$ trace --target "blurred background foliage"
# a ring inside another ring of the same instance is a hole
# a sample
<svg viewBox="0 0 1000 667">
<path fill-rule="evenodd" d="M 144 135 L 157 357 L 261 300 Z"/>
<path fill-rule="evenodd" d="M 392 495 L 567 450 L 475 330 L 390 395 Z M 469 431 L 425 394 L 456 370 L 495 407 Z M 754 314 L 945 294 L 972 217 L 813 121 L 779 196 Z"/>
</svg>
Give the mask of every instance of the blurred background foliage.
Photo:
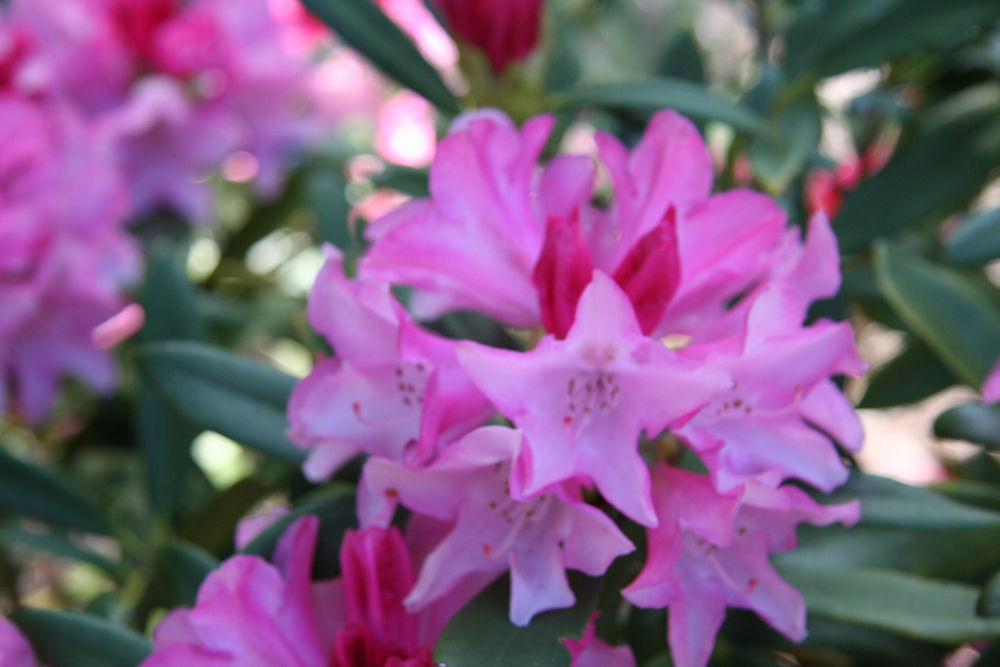
<svg viewBox="0 0 1000 667">
<path fill-rule="evenodd" d="M 988 0 L 549 0 L 538 52 L 497 79 L 480 53 L 461 49 L 462 82 L 451 90 L 368 0 L 308 0 L 305 4 L 399 85 L 411 87 L 439 107 L 439 135 L 458 109 L 498 105 L 518 119 L 549 110 L 560 119 L 551 147 L 591 152 L 594 127 L 634 141 L 655 109 L 674 107 L 700 124 L 717 162 L 717 188 L 752 187 L 774 195 L 800 225 L 817 206 L 830 212 L 843 254 L 844 283 L 839 296 L 816 307 L 814 316 L 852 319 L 872 372 L 848 388 L 868 414 L 901 415 L 900 406 L 919 404 L 941 442 L 928 454 L 892 441 L 909 436 L 902 430 L 871 431 L 858 471 L 836 499 L 861 498 L 864 518 L 856 528 L 802 529 L 802 548 L 779 559 L 782 571 L 805 595 L 810 608 L 810 637 L 793 646 L 748 614 L 731 613 L 713 659 L 719 665 L 873 665 L 1000 664 L 1000 584 L 1000 409 L 979 403 L 975 393 L 1000 354 L 1000 3 Z M 285 438 L 284 406 L 293 384 L 325 350 L 305 319 L 304 298 L 329 242 L 357 258 L 365 222 L 380 200 L 426 192 L 426 171 L 384 163 L 373 156 L 371 132 L 348 123 L 296 162 L 279 197 L 262 201 L 245 185 L 216 178 L 220 217 L 212 227 L 189 228 L 166 210 L 136 223 L 148 257 L 147 276 L 134 295 L 149 315 L 141 334 L 119 347 L 122 383 L 112 396 L 98 397 L 69 384 L 55 415 L 36 431 L 12 419 L 0 425 L 0 600 L 5 610 L 21 604 L 86 613 L 23 611 L 14 617 L 30 637 L 99 636 L 90 664 L 134 664 L 146 633 L 170 606 L 191 603 L 204 574 L 231 553 L 236 521 L 255 508 L 281 500 L 322 517 L 321 575 L 335 574 L 339 537 L 354 521 L 349 491 L 359 467 L 350 465 L 329 486 L 313 487 L 298 472 L 303 454 Z M 628 610 L 608 584 L 606 594 L 578 595 L 582 605 L 605 610 L 599 629 L 608 639 L 631 641 L 641 665 L 667 665 L 662 611 Z M 460 615 L 445 638 L 454 654 L 471 635 L 519 633 L 502 616 Z M 504 345 L 510 334 L 469 314 L 455 314 L 433 325 L 447 334 Z M 42 656 L 53 665 L 84 663 L 52 646 Z M 268 554 L 278 532 L 269 531 L 247 548 Z M 627 560 L 611 574 L 627 582 L 640 560 Z M 916 483 L 911 485 L 863 473 L 866 469 Z M 553 665 L 568 660 L 559 646 L 549 659 Z M 917 472 L 907 456 L 925 461 Z"/>
</svg>

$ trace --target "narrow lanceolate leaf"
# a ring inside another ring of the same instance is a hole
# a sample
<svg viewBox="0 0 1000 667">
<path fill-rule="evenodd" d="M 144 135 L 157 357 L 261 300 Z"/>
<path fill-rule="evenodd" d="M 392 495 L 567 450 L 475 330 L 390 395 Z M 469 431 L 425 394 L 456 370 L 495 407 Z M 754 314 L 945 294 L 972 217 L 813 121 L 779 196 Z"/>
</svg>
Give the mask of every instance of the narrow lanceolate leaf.
<svg viewBox="0 0 1000 667">
<path fill-rule="evenodd" d="M 970 585 L 918 577 L 887 570 L 867 569 L 825 570 L 785 568 L 781 574 L 804 595 L 809 613 L 888 630 L 920 639 L 952 643 L 1000 637 L 1000 619 L 978 616 L 976 607 L 980 589 Z"/>
<path fill-rule="evenodd" d="M 960 105 L 951 103 L 936 111 L 941 121 L 929 125 L 894 156 L 887 166 L 872 178 L 864 180 L 847 198 L 836 218 L 834 227 L 843 254 L 862 251 L 875 239 L 902 229 L 926 223 L 934 223 L 963 208 L 979 193 L 1000 160 L 1000 89 L 993 86 L 982 86 L 964 95 Z M 954 155 L 962 155 L 962 160 L 955 160 Z"/>
<path fill-rule="evenodd" d="M 140 371 L 175 410 L 199 428 L 212 430 L 275 458 L 297 464 L 304 459 L 304 452 L 291 443 L 285 435 L 287 424 L 285 406 L 296 380 L 291 376 L 269 367 L 205 344 L 178 341 L 145 345 L 138 358 Z"/>
<path fill-rule="evenodd" d="M 95 533 L 109 533 L 109 525 L 105 516 L 93 501 L 70 480 L 62 477 L 55 471 L 27 463 L 7 453 L 0 448 L 0 507 L 8 511 L 38 519 L 55 526 Z"/>
<path fill-rule="evenodd" d="M 23 608 L 16 611 L 11 617 L 35 649 L 40 663 L 54 667 L 135 667 L 152 651 L 149 642 L 137 633 L 86 614 L 27 608 Z"/>
<path fill-rule="evenodd" d="M 303 0 L 306 7 L 317 17 L 332 28 L 339 38 L 363 54 L 387 75 L 423 96 L 444 111 L 455 114 L 459 111 L 458 103 L 437 72 L 421 55 L 414 45 L 372 0 Z"/>
<path fill-rule="evenodd" d="M 624 83 L 610 84 L 562 93 L 557 96 L 557 106 L 562 109 L 574 109 L 591 106 L 645 113 L 652 113 L 661 109 L 670 108 L 697 119 L 719 121 L 740 129 L 760 134 L 773 135 L 773 131 L 762 117 L 744 106 L 726 100 L 696 83 L 680 79 L 666 78 L 657 78 Z"/>
<path fill-rule="evenodd" d="M 977 604 L 977 609 L 978 613 L 985 616 L 1000 617 L 1000 571 L 988 580 L 983 589 Z"/>
<path fill-rule="evenodd" d="M 963 266 L 981 266 L 995 259 L 1000 258 L 1000 208 L 995 208 L 991 210 L 972 215 L 963 221 L 945 248 L 945 257 L 951 263 Z"/>
<path fill-rule="evenodd" d="M 25 548 L 44 552 L 50 555 L 75 560 L 93 565 L 107 574 L 113 576 L 118 572 L 119 564 L 104 556 L 79 546 L 67 537 L 57 533 L 26 529 L 14 523 L 0 527 L 0 544 L 7 546 L 20 546 Z"/>
<path fill-rule="evenodd" d="M 870 375 L 868 385 L 859 407 L 864 408 L 882 408 L 912 403 L 921 400 L 958 382 L 954 374 L 943 365 L 933 351 L 920 340 L 911 338 L 907 342 L 906 348 L 897 356 Z"/>
<path fill-rule="evenodd" d="M 185 476 L 191 468 L 190 444 L 199 431 L 172 412 L 145 379 L 139 378 L 135 400 L 136 436 L 141 448 L 151 502 L 158 512 L 168 517 L 175 517 L 178 504 L 183 497 L 183 487 Z M 204 324 L 196 306 L 194 289 L 184 272 L 182 251 L 169 244 L 159 244 L 151 253 L 141 299 L 148 316 L 138 339 L 144 343 L 176 339 L 196 340 L 205 337 Z"/>
<path fill-rule="evenodd" d="M 899 249 L 888 243 L 880 243 L 876 249 L 877 278 L 882 293 L 905 323 L 927 344 L 956 376 L 972 386 L 979 386 L 1000 356 L 1000 313 L 990 297 L 979 288 L 976 283 L 962 274 Z"/>
<path fill-rule="evenodd" d="M 856 473 L 846 485 L 830 496 L 829 502 L 841 502 L 857 498 L 862 504 L 861 522 L 852 528 L 803 526 L 799 531 L 800 544 L 796 550 L 774 556 L 775 563 L 793 569 L 889 568 L 917 575 L 933 577 L 957 577 L 973 575 L 1000 560 L 1000 513 L 959 502 L 928 488 L 913 487 L 884 478 Z"/>
<path fill-rule="evenodd" d="M 800 12 L 787 33 L 785 67 L 791 76 L 809 72 L 817 76 L 827 76 L 861 67 L 875 67 L 889 60 L 921 50 L 946 47 L 965 32 L 1000 16 L 1000 4 L 980 0 L 954 0 L 944 3 L 933 0 L 826 0 L 810 3 Z"/>
<path fill-rule="evenodd" d="M 451 620 L 439 639 L 435 649 L 435 661 L 454 667 L 506 667 L 513 665 L 528 667 L 557 667 L 570 665 L 570 654 L 558 639 L 564 637 L 579 638 L 597 604 L 600 591 L 600 580 L 574 575 L 569 578 L 578 602 L 569 609 L 546 612 L 536 616 L 528 626 L 522 628 L 509 623 L 508 612 L 510 599 L 509 580 L 506 576 L 480 594 Z"/>
<path fill-rule="evenodd" d="M 156 555 L 157 571 L 165 591 L 164 602 L 171 607 L 182 605 L 193 606 L 196 600 L 198 590 L 206 576 L 221 564 L 210 554 L 192 544 L 177 539 L 166 544 Z"/>
<path fill-rule="evenodd" d="M 1000 407 L 992 407 L 976 402 L 959 405 L 950 409 L 938 416 L 934 423 L 934 434 L 940 438 L 960 439 L 976 443 L 992 449 L 1000 448 Z"/>
</svg>

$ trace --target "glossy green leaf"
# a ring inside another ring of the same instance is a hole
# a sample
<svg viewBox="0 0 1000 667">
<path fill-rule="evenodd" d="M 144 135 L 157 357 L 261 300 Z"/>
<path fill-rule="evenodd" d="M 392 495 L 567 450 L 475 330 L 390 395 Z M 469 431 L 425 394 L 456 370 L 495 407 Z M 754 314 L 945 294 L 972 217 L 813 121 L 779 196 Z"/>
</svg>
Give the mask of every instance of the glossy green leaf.
<svg viewBox="0 0 1000 667">
<path fill-rule="evenodd" d="M 557 108 L 565 110 L 592 107 L 631 111 L 647 114 L 666 108 L 672 108 L 685 115 L 701 120 L 722 122 L 737 128 L 755 133 L 776 136 L 763 118 L 746 107 L 726 100 L 698 84 L 681 79 L 657 78 L 624 83 L 610 84 L 562 93 L 556 96 Z"/>
<path fill-rule="evenodd" d="M 993 407 L 976 402 L 972 402 L 953 407 L 938 416 L 934 423 L 934 432 L 936 437 L 965 440 L 986 446 L 991 449 L 1000 448 L 1000 407 Z"/>
<path fill-rule="evenodd" d="M 1000 571 L 988 580 L 984 586 L 977 604 L 977 611 L 980 615 L 995 617 L 1000 617 Z"/>
<path fill-rule="evenodd" d="M 765 186 L 768 191 L 776 195 L 783 193 L 794 178 L 800 174 L 807 161 L 815 153 L 821 132 L 819 111 L 815 99 L 801 99 L 787 107 L 773 121 L 778 137 L 760 137 L 751 143 L 748 154 L 754 169 L 754 175 Z"/>
<path fill-rule="evenodd" d="M 459 111 L 458 103 L 437 72 L 422 56 L 413 44 L 372 0 L 303 0 L 303 4 L 322 21 L 331 27 L 341 40 L 359 51 L 386 74 L 405 86 L 412 89 L 446 112 L 455 113 Z"/>
<path fill-rule="evenodd" d="M 861 501 L 862 512 L 859 524 L 851 528 L 802 526 L 799 530 L 800 544 L 796 550 L 774 556 L 774 562 L 792 568 L 840 569 L 849 567 L 870 568 L 889 568 L 927 576 L 967 576 L 978 572 L 1000 558 L 1000 513 L 958 502 L 930 489 L 905 485 L 885 478 L 857 473 L 847 483 L 823 501 L 842 502 L 857 499 Z"/>
<path fill-rule="evenodd" d="M 333 484 L 321 490 L 309 499 L 296 506 L 286 515 L 271 525 L 243 549 L 243 553 L 259 555 L 270 559 L 278 542 L 288 526 L 299 517 L 310 515 L 317 516 L 321 520 L 314 561 L 313 572 L 315 578 L 328 578 L 340 575 L 339 552 L 343 536 L 346 531 L 357 527 L 355 499 L 350 487 L 339 484 Z"/>
<path fill-rule="evenodd" d="M 326 170 L 316 170 L 308 176 L 306 187 L 307 198 L 314 215 L 317 236 L 321 241 L 333 244 L 346 253 L 352 252 L 355 243 L 348 226 L 350 207 L 345 190 L 348 182 L 339 174 Z"/>
<path fill-rule="evenodd" d="M 429 175 L 427 170 L 396 165 L 388 165 L 383 171 L 372 176 L 372 183 L 377 186 L 387 188 L 416 197 L 427 197 L 429 193 L 428 179 Z"/>
<path fill-rule="evenodd" d="M 869 375 L 867 388 L 858 408 L 882 408 L 913 403 L 924 399 L 959 382 L 954 374 L 940 362 L 936 354 L 926 345 L 918 339 L 910 338 L 901 353 Z"/>
<path fill-rule="evenodd" d="M 177 412 L 200 428 L 212 430 L 270 456 L 290 463 L 299 464 L 304 458 L 304 452 L 291 443 L 285 435 L 287 424 L 285 409 L 289 395 L 296 382 L 295 378 L 270 367 L 208 345 L 183 341 L 171 341 L 146 345 L 138 356 L 140 371 Z"/>
<path fill-rule="evenodd" d="M 956 643 L 978 639 L 1000 637 L 1000 618 L 985 618 L 977 615 L 976 606 L 980 590 L 974 586 L 947 581 L 927 579 L 888 570 L 872 569 L 852 569 L 838 570 L 785 568 L 780 571 L 788 582 L 804 595 L 809 613 L 897 632 L 907 636 L 933 641 Z"/>
<path fill-rule="evenodd" d="M 1000 10 L 995 3 L 981 0 L 953 0 L 943 3 L 932 0 L 827 0 L 807 5 L 790 28 L 786 38 L 786 69 L 792 76 L 807 72 L 817 76 L 827 76 L 861 67 L 874 67 L 894 58 L 912 53 L 917 50 L 946 47 L 964 33 L 1000 15 Z"/>
<path fill-rule="evenodd" d="M 55 526 L 95 533 L 109 533 L 109 525 L 106 517 L 93 501 L 69 479 L 63 477 L 59 472 L 24 462 L 0 449 L 0 507 L 11 512 L 38 519 Z"/>
<path fill-rule="evenodd" d="M 960 105 L 948 104 L 949 109 L 939 110 L 941 121 L 931 124 L 898 152 L 883 170 L 862 182 L 846 199 L 835 220 L 834 228 L 843 254 L 862 251 L 875 239 L 905 228 L 936 222 L 965 207 L 981 190 L 1000 159 L 1000 93 L 992 88 L 982 88 L 969 94 L 977 97 L 960 112 L 953 113 Z"/>
<path fill-rule="evenodd" d="M 168 517 L 175 518 L 182 496 L 185 475 L 192 469 L 190 444 L 199 431 L 175 415 L 144 378 L 139 378 L 136 390 L 135 405 L 136 436 L 141 449 L 148 483 L 147 489 L 154 507 Z M 182 252 L 166 243 L 155 246 L 149 258 L 146 280 L 140 297 L 146 313 L 146 321 L 138 339 L 144 343 L 174 339 L 198 340 L 205 336 L 205 326 L 196 306 L 194 288 L 185 275 Z"/>
<path fill-rule="evenodd" d="M 978 267 L 1000 257 L 1000 207 L 972 215 L 965 219 L 945 247 L 945 257 L 951 263 L 963 266 Z"/>
<path fill-rule="evenodd" d="M 41 551 L 54 556 L 76 560 L 93 565 L 108 575 L 114 576 L 119 571 L 119 564 L 104 556 L 82 547 L 65 536 L 54 532 L 44 532 L 37 530 L 24 528 L 15 524 L 0 526 L 0 545 L 9 546 L 20 546 L 30 549 Z"/>
<path fill-rule="evenodd" d="M 32 644 L 41 663 L 55 667 L 136 667 L 151 651 L 151 646 L 147 640 L 135 632 L 88 615 L 78 613 L 30 608 L 22 608 L 12 613 L 11 618 Z"/>
<path fill-rule="evenodd" d="M 578 602 L 569 609 L 540 613 L 525 627 L 516 627 L 509 620 L 508 613 L 510 597 L 509 580 L 506 576 L 485 590 L 456 615 L 445 628 L 435 648 L 435 660 L 451 667 L 508 667 L 514 665 L 521 667 L 557 667 L 570 665 L 570 654 L 559 642 L 560 637 L 580 637 L 596 605 L 600 591 L 600 580 L 574 575 L 569 578 Z"/>
<path fill-rule="evenodd" d="M 1000 311 L 990 297 L 981 290 L 976 283 L 954 270 L 933 263 L 886 243 L 880 243 L 876 249 L 877 276 L 882 293 L 903 320 L 938 356 L 947 367 L 966 383 L 978 387 L 1000 356 Z"/>
<path fill-rule="evenodd" d="M 163 590 L 167 593 L 166 602 L 171 607 L 182 605 L 191 606 L 195 603 L 199 587 L 208 574 L 219 567 L 220 562 L 210 554 L 192 544 L 177 540 L 173 540 L 162 547 L 156 555 L 157 571 L 161 580 Z"/>
</svg>

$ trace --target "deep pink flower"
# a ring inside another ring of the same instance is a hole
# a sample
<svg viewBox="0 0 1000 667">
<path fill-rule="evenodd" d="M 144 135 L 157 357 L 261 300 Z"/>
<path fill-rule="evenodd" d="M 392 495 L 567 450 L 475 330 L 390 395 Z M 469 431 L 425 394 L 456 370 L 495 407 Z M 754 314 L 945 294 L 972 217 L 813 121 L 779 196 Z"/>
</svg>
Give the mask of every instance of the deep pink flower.
<svg viewBox="0 0 1000 667">
<path fill-rule="evenodd" d="M 275 566 L 256 556 L 237 555 L 227 560 L 202 583 L 194 608 L 174 610 L 163 619 L 154 633 L 154 653 L 142 663 L 144 667 L 268 665 L 296 665 L 300 667 L 432 667 L 431 648 L 442 628 L 468 596 L 446 600 L 417 616 L 406 611 L 401 602 L 413 584 L 413 566 L 408 549 L 397 529 L 368 528 L 362 531 L 348 531 L 341 546 L 341 578 L 331 581 L 311 582 L 311 572 L 319 522 L 314 516 L 296 520 L 285 532 L 275 552 Z"/>
<path fill-rule="evenodd" d="M 504 415 L 525 432 L 525 444 L 518 458 L 511 491 L 517 496 L 530 496 L 551 485 L 578 477 L 595 484 L 610 503 L 643 525 L 657 525 L 649 493 L 648 471 L 636 448 L 641 429 L 654 436 L 699 408 L 730 383 L 727 374 L 685 361 L 659 342 L 643 336 L 628 296 L 606 274 L 595 270 L 592 281 L 580 298 L 573 326 L 563 342 L 546 336 L 532 352 L 523 353 L 499 350 L 468 342 L 460 343 L 456 354 L 473 381 Z"/>
<path fill-rule="evenodd" d="M 495 73 L 500 74 L 512 63 L 527 57 L 534 48 L 538 39 L 543 4 L 543 0 L 434 0 L 442 11 L 451 30 L 465 41 L 485 52 Z"/>
<path fill-rule="evenodd" d="M 1000 363 L 997 363 L 986 378 L 982 386 L 982 397 L 984 402 L 989 403 L 994 403 L 1000 400 Z"/>
<path fill-rule="evenodd" d="M 514 499 L 510 492 L 511 463 L 520 445 L 522 433 L 505 427 L 487 426 L 474 431 L 448 447 L 426 468 L 412 468 L 374 457 L 367 462 L 362 481 L 376 495 L 388 496 L 415 512 L 452 524 L 451 529 L 426 557 L 415 585 L 405 602 L 409 609 L 419 610 L 473 580 L 482 586 L 509 569 L 511 574 L 510 620 L 517 625 L 526 625 L 535 614 L 548 609 L 568 607 L 575 601 L 564 570 L 577 569 L 594 576 L 602 574 L 616 557 L 634 549 L 607 515 L 582 501 L 578 485 L 569 484 L 545 489 L 530 498 Z M 362 521 L 372 519 L 363 512 Z"/>
<path fill-rule="evenodd" d="M 15 625 L 0 615 L 0 667 L 37 667 L 37 661 L 31 646 Z"/>
<path fill-rule="evenodd" d="M 703 667 L 708 661 L 727 607 L 750 608 L 776 629 L 796 642 L 806 637 L 805 606 L 800 594 L 782 579 L 769 563 L 768 554 L 796 548 L 795 526 L 804 521 L 823 526 L 837 521 L 849 525 L 859 518 L 858 502 L 829 506 L 818 505 L 796 487 L 773 488 L 751 480 L 744 489 L 719 495 L 708 478 L 660 464 L 652 473 L 654 501 L 662 523 L 648 532 L 648 561 L 636 580 L 622 591 L 628 601 L 641 607 L 656 608 L 669 607 L 668 637 L 674 663 L 679 667 Z"/>
<path fill-rule="evenodd" d="M 416 326 L 394 300 L 386 283 L 364 277 L 352 282 L 344 277 L 341 252 L 327 245 L 328 258 L 309 296 L 310 323 L 333 345 L 337 358 L 321 361 L 295 389 L 289 403 L 290 438 L 311 451 L 304 472 L 312 480 L 325 479 L 350 458 L 364 452 L 400 461 L 403 457 L 425 457 L 440 438 L 452 439 L 485 421 L 491 412 L 490 405 L 463 373 L 454 356 L 454 342 L 430 334 Z"/>
</svg>

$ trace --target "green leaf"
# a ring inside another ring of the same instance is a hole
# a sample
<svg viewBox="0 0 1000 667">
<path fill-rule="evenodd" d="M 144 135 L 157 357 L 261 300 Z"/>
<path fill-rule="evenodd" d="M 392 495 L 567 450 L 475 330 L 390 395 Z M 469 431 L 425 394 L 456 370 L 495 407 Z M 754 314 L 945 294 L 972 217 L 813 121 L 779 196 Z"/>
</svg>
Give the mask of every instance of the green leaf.
<svg viewBox="0 0 1000 667">
<path fill-rule="evenodd" d="M 729 124 L 736 128 L 759 134 L 775 136 L 772 130 L 764 119 L 750 109 L 722 98 L 698 84 L 681 79 L 657 78 L 624 83 L 611 84 L 576 90 L 556 95 L 556 106 L 560 111 L 592 106 L 610 109 L 652 113 L 665 108 L 672 108 L 683 114 L 702 120 L 713 120 Z"/>
<path fill-rule="evenodd" d="M 786 36 L 786 50 L 785 67 L 791 76 L 807 72 L 822 77 L 861 67 L 871 67 L 918 50 L 944 47 L 1000 14 L 996 3 L 980 0 L 953 0 L 944 4 L 934 0 L 828 0 L 811 4 L 812 10 L 802 11 Z"/>
<path fill-rule="evenodd" d="M 770 193 L 777 194 L 784 192 L 793 179 L 797 177 L 810 157 L 815 153 L 821 131 L 818 105 L 813 98 L 799 100 L 784 109 L 773 122 L 778 132 L 778 136 L 757 138 L 750 146 L 748 153 L 754 168 L 755 175 L 765 186 Z"/>
<path fill-rule="evenodd" d="M 147 489 L 154 508 L 166 517 L 175 518 L 183 495 L 184 478 L 194 465 L 190 456 L 190 444 L 199 431 L 174 415 L 145 379 L 139 377 L 135 400 L 135 427 L 148 483 Z M 185 273 L 182 252 L 168 243 L 159 243 L 151 252 L 141 298 L 146 314 L 146 321 L 138 339 L 144 343 L 173 339 L 202 339 L 205 334 L 204 324 L 195 304 L 195 292 Z"/>
<path fill-rule="evenodd" d="M 388 165 L 384 170 L 372 176 L 371 180 L 373 184 L 379 187 L 387 188 L 416 197 L 429 197 L 428 173 L 427 169 L 421 169 L 396 165 Z"/>
<path fill-rule="evenodd" d="M 182 605 L 191 607 L 195 603 L 199 587 L 208 574 L 219 567 L 220 562 L 210 554 L 195 545 L 178 540 L 174 540 L 163 546 L 156 554 L 157 570 L 167 595 L 166 602 L 171 607 Z"/>
<path fill-rule="evenodd" d="M 976 402 L 972 402 L 953 407 L 938 416 L 934 423 L 934 432 L 936 437 L 964 440 L 986 446 L 991 449 L 1000 448 L 1000 407 L 995 407 Z"/>
<path fill-rule="evenodd" d="M 964 104 L 956 106 L 953 98 L 946 109 L 937 111 L 940 122 L 930 125 L 897 153 L 883 170 L 862 182 L 846 199 L 834 226 L 842 254 L 862 251 L 875 239 L 901 229 L 938 221 L 963 208 L 979 193 L 1000 159 L 1000 92 L 992 87 L 982 87 L 967 94 Z M 961 161 L 953 158 L 961 154 Z"/>
<path fill-rule="evenodd" d="M 322 241 L 333 244 L 346 253 L 350 253 L 354 248 L 355 241 L 352 237 L 348 224 L 350 207 L 345 190 L 347 182 L 340 174 L 327 170 L 316 170 L 309 174 L 306 186 L 307 199 L 314 214 L 317 237 Z"/>
<path fill-rule="evenodd" d="M 509 620 L 508 613 L 510 597 L 509 580 L 506 576 L 488 588 L 465 607 L 449 622 L 438 641 L 435 651 L 435 661 L 445 663 L 450 667 L 507 667 L 515 664 L 521 667 L 556 667 L 570 665 L 570 654 L 558 640 L 562 637 L 580 637 L 597 603 L 601 587 L 600 580 L 573 574 L 569 578 L 578 602 L 569 609 L 540 613 L 525 627 L 514 626 Z"/>
<path fill-rule="evenodd" d="M 953 270 L 933 263 L 883 242 L 876 246 L 876 266 L 879 285 L 883 294 L 906 324 L 929 346 L 955 375 L 972 386 L 979 386 L 1000 356 L 1000 312 L 990 296 L 983 292 L 972 280 Z"/>
<path fill-rule="evenodd" d="M 305 453 L 285 437 L 287 426 L 285 406 L 297 379 L 277 370 L 205 344 L 182 341 L 170 341 L 146 345 L 138 356 L 139 370 L 177 412 L 200 428 L 212 430 L 275 458 L 298 465 L 305 459 Z"/>
<path fill-rule="evenodd" d="M 421 55 L 414 45 L 372 0 L 303 0 L 304 5 L 323 22 L 330 26 L 341 40 L 356 49 L 370 60 L 387 75 L 425 97 L 445 112 L 454 113 L 459 112 L 459 104 L 442 80 L 438 73 Z"/>
<path fill-rule="evenodd" d="M 320 526 L 313 569 L 314 577 L 322 579 L 338 576 L 340 572 L 339 559 L 340 546 L 345 532 L 357 527 L 355 499 L 350 486 L 334 483 L 322 489 L 310 499 L 296 506 L 286 515 L 271 525 L 242 550 L 243 553 L 258 555 L 270 559 L 277 544 L 287 528 L 293 521 L 303 516 L 311 515 L 320 518 Z"/>
<path fill-rule="evenodd" d="M 788 582 L 804 595 L 809 613 L 884 629 L 919 639 L 951 643 L 959 643 L 971 640 L 1000 637 L 1000 618 L 982 618 L 975 611 L 980 589 L 966 584 L 922 578 L 888 570 L 874 569 L 827 570 L 785 568 L 780 571 Z"/>
<path fill-rule="evenodd" d="M 78 613 L 29 608 L 22 608 L 11 614 L 11 619 L 25 635 L 34 648 L 41 663 L 55 667 L 134 667 L 150 654 L 151 646 L 143 637 L 125 628 L 108 623 L 92 616 Z"/>
<path fill-rule="evenodd" d="M 120 565 L 104 556 L 79 546 L 66 536 L 51 532 L 44 532 L 23 528 L 17 525 L 9 524 L 0 528 L 0 544 L 5 546 L 16 545 L 44 552 L 59 557 L 68 558 L 91 564 L 111 576 L 116 576 Z"/>
<path fill-rule="evenodd" d="M 105 534 L 110 532 L 107 518 L 94 502 L 69 479 L 61 476 L 58 472 L 30 464 L 16 458 L 0 449 L 0 507 L 15 513 L 39 519 L 55 526 L 88 532 Z"/>
<path fill-rule="evenodd" d="M 932 350 L 918 339 L 910 338 L 907 342 L 906 348 L 898 355 L 869 376 L 868 386 L 858 408 L 881 408 L 914 403 L 957 383 L 955 375 L 942 364 Z"/>
<path fill-rule="evenodd" d="M 272 492 L 272 488 L 256 478 L 251 477 L 240 480 L 230 487 L 214 495 L 179 531 L 179 536 L 211 553 L 223 553 L 232 548 L 232 539 L 239 520 L 246 516 L 263 497 Z"/>
<path fill-rule="evenodd" d="M 977 604 L 977 612 L 981 615 L 995 617 L 1000 617 L 1000 571 L 988 580 L 983 589 Z"/>
<path fill-rule="evenodd" d="M 796 550 L 775 556 L 774 562 L 788 568 L 817 568 L 840 569 L 847 567 L 890 568 L 927 576 L 968 576 L 976 573 L 1000 559 L 1000 513 L 958 502 L 928 488 L 913 487 L 880 477 L 856 473 L 846 484 L 828 497 L 828 502 L 842 502 L 855 498 L 861 501 L 862 511 L 860 523 L 852 528 L 803 526 L 799 531 L 800 543 Z"/>
<path fill-rule="evenodd" d="M 951 263 L 962 266 L 979 267 L 995 259 L 1000 258 L 1000 207 L 973 215 L 966 218 L 945 247 L 945 258 Z"/>
</svg>

